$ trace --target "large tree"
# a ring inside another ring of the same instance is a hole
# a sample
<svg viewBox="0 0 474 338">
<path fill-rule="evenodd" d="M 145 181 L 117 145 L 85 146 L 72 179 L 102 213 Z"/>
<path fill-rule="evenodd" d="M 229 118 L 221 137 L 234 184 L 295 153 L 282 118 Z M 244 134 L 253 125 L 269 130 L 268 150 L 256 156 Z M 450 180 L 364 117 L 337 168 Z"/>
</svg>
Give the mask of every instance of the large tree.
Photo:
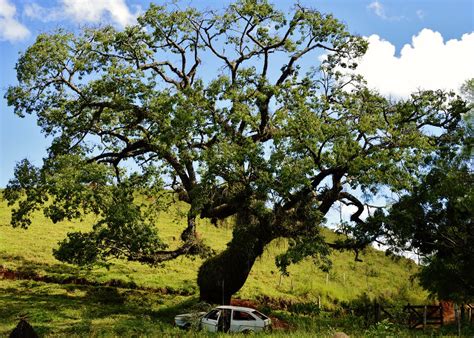
<svg viewBox="0 0 474 338">
<path fill-rule="evenodd" d="M 471 303 L 474 299 L 474 221 L 474 175 L 465 163 L 447 163 L 443 161 L 435 166 L 423 179 L 420 185 L 415 188 L 413 192 L 404 196 L 390 208 L 389 213 L 378 212 L 372 217 L 368 219 L 363 229 L 357 229 L 366 236 L 370 233 L 378 233 L 381 241 L 388 245 L 391 251 L 407 250 L 415 252 L 422 257 L 422 265 L 418 275 L 423 286 L 440 299 L 448 299 L 463 303 Z"/>
<path fill-rule="evenodd" d="M 330 247 L 345 247 L 358 250 L 372 239 L 328 244 L 320 233 L 326 213 L 338 202 L 357 207 L 349 220 L 352 225 L 361 224 L 364 204 L 354 191 L 373 197 L 382 186 L 398 191 L 412 187 L 426 155 L 432 152 L 443 138 L 457 128 L 466 105 L 457 98 L 439 91 L 415 93 L 410 99 L 393 102 L 367 89 L 361 78 L 351 72 L 368 45 L 362 38 L 349 33 L 344 25 L 332 16 L 298 6 L 287 16 L 265 1 L 243 0 L 231 5 L 223 12 L 201 12 L 193 8 L 179 9 L 152 5 L 134 26 L 119 32 L 110 27 L 87 29 L 78 34 L 60 32 L 39 35 L 36 41 L 20 58 L 17 65 L 18 85 L 9 88 L 6 97 L 18 115 L 35 114 L 43 131 L 52 141 L 42 167 L 37 169 L 25 160 L 18 164 L 15 178 L 7 186 L 6 195 L 11 203 L 19 201 L 12 218 L 13 224 L 28 227 L 32 211 L 42 207 L 54 221 L 79 217 L 90 211 L 101 216 L 90 233 L 70 233 L 55 253 L 59 259 L 78 264 L 88 264 L 118 257 L 154 265 L 181 255 L 212 255 L 202 264 L 198 276 L 201 299 L 216 303 L 227 302 L 243 285 L 256 259 L 271 240 L 281 237 L 288 238 L 290 249 L 277 260 L 281 269 L 308 256 L 324 261 Z M 160 239 L 154 224 L 154 217 L 168 199 L 159 197 L 170 190 L 182 201 L 188 203 L 187 226 L 182 233 L 180 246 L 170 251 Z M 214 256 L 196 234 L 196 217 L 210 219 L 214 224 L 231 216 L 235 221 L 232 239 L 224 251 Z"/>
<path fill-rule="evenodd" d="M 422 265 L 418 275 L 423 286 L 440 299 L 448 299 L 463 303 L 474 302 L 474 174 L 473 170 L 474 122 L 474 79 L 470 79 L 462 88 L 471 109 L 465 117 L 464 127 L 443 142 L 429 160 L 433 163 L 427 172 L 420 173 L 420 182 L 409 192 L 405 194 L 387 210 L 379 210 L 356 230 L 357 227 L 352 229 L 356 236 L 373 236 L 377 234 L 379 239 L 387 245 L 390 251 L 412 251 L 422 257 Z"/>
</svg>

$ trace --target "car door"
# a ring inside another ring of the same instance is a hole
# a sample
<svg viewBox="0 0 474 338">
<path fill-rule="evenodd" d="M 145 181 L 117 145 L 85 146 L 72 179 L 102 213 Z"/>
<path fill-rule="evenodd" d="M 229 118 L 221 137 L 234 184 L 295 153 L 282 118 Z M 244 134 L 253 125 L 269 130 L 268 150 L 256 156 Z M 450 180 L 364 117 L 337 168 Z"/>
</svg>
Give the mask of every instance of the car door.
<svg viewBox="0 0 474 338">
<path fill-rule="evenodd" d="M 226 333 L 230 332 L 231 322 L 231 315 L 232 311 L 231 309 L 223 308 L 225 309 L 220 309 L 220 313 L 217 326 L 217 331 Z"/>
<path fill-rule="evenodd" d="M 217 332 L 217 328 L 218 320 L 220 315 L 220 311 L 218 309 L 214 309 L 207 313 L 201 320 L 201 326 L 204 331 L 213 332 Z"/>
<path fill-rule="evenodd" d="M 259 325 L 260 320 L 258 319 L 250 313 L 245 311 L 234 310 L 232 314 L 232 319 L 230 331 L 233 332 L 257 331 L 262 330 L 262 325 Z"/>
</svg>

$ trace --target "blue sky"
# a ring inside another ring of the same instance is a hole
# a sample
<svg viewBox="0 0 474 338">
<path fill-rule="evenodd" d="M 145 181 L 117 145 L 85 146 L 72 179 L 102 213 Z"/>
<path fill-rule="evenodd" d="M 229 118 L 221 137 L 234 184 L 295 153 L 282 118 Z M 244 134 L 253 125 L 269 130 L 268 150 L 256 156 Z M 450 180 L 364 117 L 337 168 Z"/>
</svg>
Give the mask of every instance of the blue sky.
<svg viewBox="0 0 474 338">
<path fill-rule="evenodd" d="M 369 84 L 385 94 L 402 97 L 415 88 L 443 87 L 456 90 L 463 81 L 474 76 L 474 0 L 412 0 L 408 1 L 368 0 L 302 0 L 302 4 L 326 12 L 330 12 L 348 25 L 350 31 L 367 37 L 371 44 L 368 55 L 361 63 L 360 71 L 367 79 Z M 15 163 L 26 157 L 39 166 L 48 145 L 32 117 L 18 118 L 7 104 L 4 95 L 7 87 L 16 83 L 15 66 L 19 54 L 32 44 L 39 33 L 52 31 L 60 26 L 70 30 L 76 30 L 85 25 L 96 25 L 102 23 L 111 23 L 119 28 L 133 21 L 136 15 L 148 7 L 149 1 L 121 0 L 0 0 L 0 187 L 4 187 L 12 176 Z M 220 9 L 229 1 L 187 1 L 178 2 L 182 8 L 190 4 L 203 9 Z M 270 1 L 283 10 L 290 10 L 294 1 Z"/>
</svg>

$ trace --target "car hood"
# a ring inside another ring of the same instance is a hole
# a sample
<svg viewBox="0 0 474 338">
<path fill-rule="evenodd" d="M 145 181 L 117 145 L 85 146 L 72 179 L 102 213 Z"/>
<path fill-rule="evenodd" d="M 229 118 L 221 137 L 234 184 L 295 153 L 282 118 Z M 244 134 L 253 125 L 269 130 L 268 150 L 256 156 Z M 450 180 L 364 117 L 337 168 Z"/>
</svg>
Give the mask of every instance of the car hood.
<svg viewBox="0 0 474 338">
<path fill-rule="evenodd" d="M 175 316 L 175 319 L 183 319 L 192 318 L 201 317 L 207 313 L 205 312 L 200 312 L 196 313 L 192 313 L 180 314 Z"/>
</svg>

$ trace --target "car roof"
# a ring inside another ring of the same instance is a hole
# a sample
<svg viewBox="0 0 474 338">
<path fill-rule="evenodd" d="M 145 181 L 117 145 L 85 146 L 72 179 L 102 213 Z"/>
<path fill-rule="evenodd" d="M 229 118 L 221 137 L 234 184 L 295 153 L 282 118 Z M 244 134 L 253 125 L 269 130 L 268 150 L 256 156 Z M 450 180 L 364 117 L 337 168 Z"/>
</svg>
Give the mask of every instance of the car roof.
<svg viewBox="0 0 474 338">
<path fill-rule="evenodd" d="M 221 309 L 229 309 L 241 311 L 256 311 L 255 309 L 246 307 L 242 307 L 229 305 L 223 305 L 216 308 Z"/>
</svg>

